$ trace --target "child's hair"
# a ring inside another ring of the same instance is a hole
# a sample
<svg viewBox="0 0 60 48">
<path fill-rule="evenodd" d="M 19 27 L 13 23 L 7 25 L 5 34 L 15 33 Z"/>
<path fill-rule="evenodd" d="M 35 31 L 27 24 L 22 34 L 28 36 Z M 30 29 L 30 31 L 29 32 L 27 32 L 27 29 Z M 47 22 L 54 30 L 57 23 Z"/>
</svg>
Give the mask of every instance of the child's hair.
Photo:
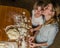
<svg viewBox="0 0 60 48">
<path fill-rule="evenodd" d="M 43 8 L 46 3 L 43 1 L 38 1 L 34 4 L 33 9 L 35 9 L 39 6 L 41 6 Z"/>
</svg>

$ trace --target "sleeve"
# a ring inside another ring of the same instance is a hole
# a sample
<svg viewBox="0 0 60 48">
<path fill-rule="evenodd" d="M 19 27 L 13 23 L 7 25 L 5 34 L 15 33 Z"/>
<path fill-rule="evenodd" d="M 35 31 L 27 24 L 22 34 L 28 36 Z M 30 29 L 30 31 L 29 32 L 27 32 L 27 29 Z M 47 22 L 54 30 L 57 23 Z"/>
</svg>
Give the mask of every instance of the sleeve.
<svg viewBox="0 0 60 48">
<path fill-rule="evenodd" d="M 51 30 L 49 32 L 48 37 L 48 41 L 47 42 L 49 47 L 52 43 L 53 43 L 56 35 L 58 31 L 57 28 L 50 28 Z"/>
<path fill-rule="evenodd" d="M 34 10 L 32 10 L 32 16 L 34 16 Z"/>
</svg>

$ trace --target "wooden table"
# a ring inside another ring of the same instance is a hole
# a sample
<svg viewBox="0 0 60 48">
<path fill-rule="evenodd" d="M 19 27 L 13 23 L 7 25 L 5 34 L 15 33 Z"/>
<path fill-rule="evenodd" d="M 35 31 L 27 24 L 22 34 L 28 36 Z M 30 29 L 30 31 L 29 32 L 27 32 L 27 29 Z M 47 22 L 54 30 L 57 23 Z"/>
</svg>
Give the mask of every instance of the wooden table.
<svg viewBox="0 0 60 48">
<path fill-rule="evenodd" d="M 30 15 L 29 11 L 27 9 L 15 7 L 10 6 L 6 6 L 0 5 L 0 41 L 7 41 L 8 40 L 8 36 L 6 34 L 4 30 L 6 26 L 11 25 L 15 24 L 14 23 L 13 19 L 12 18 L 14 14 L 23 14 L 21 13 L 25 12 L 25 14 L 28 18 L 29 20 Z M 30 24 L 30 23 L 29 22 L 29 24 Z"/>
</svg>

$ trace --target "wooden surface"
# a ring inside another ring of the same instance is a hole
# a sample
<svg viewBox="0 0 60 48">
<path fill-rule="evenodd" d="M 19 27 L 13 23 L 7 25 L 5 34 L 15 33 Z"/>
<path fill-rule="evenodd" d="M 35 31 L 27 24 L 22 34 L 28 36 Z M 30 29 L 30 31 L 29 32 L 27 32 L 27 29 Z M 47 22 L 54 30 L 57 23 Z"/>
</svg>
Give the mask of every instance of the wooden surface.
<svg viewBox="0 0 60 48">
<path fill-rule="evenodd" d="M 26 9 L 14 7 L 8 6 L 4 6 L 0 5 L 0 41 L 7 41 L 8 40 L 8 36 L 6 34 L 4 30 L 6 26 L 11 25 L 15 24 L 14 23 L 12 16 L 15 14 L 22 14 L 23 12 L 27 13 L 25 14 L 29 19 L 30 15 L 29 11 L 26 10 Z"/>
</svg>

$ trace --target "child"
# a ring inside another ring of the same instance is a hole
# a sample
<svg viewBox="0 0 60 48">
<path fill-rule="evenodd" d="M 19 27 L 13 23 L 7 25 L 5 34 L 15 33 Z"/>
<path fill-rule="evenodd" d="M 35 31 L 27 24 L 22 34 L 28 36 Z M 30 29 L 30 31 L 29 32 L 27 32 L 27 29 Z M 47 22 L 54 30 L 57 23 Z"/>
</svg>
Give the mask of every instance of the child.
<svg viewBox="0 0 60 48">
<path fill-rule="evenodd" d="M 42 14 L 44 5 L 44 2 L 43 1 L 39 1 L 37 2 L 36 2 L 33 8 L 32 13 L 32 20 L 31 18 L 32 24 L 32 29 L 29 30 L 32 32 L 40 30 L 41 27 L 44 23 L 44 18 Z"/>
</svg>

